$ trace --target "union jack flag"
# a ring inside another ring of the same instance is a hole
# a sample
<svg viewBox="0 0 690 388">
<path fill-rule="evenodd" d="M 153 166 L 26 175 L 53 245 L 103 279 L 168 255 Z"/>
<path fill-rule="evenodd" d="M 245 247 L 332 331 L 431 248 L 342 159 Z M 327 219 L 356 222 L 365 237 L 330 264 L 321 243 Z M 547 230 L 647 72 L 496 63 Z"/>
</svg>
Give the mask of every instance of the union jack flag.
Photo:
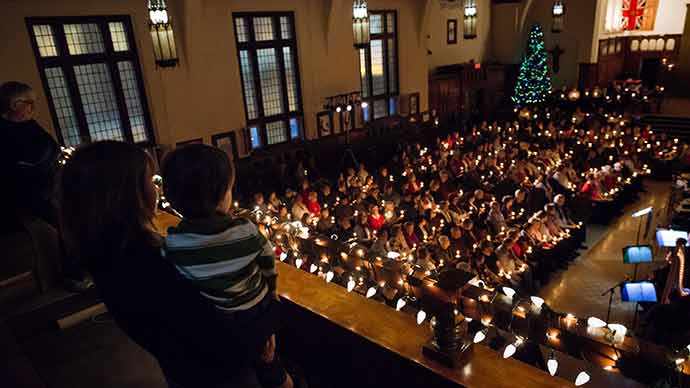
<svg viewBox="0 0 690 388">
<path fill-rule="evenodd" d="M 621 25 L 623 30 L 649 30 L 653 29 L 655 14 L 656 16 L 656 8 L 658 4 L 658 0 L 623 0 L 621 10 Z"/>
</svg>

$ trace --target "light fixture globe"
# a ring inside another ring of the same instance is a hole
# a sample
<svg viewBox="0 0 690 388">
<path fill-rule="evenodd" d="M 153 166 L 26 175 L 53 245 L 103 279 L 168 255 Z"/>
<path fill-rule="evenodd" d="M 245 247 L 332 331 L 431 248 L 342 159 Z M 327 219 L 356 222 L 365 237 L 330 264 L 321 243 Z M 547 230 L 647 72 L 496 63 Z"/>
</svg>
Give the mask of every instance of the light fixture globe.
<svg viewBox="0 0 690 388">
<path fill-rule="evenodd" d="M 165 0 L 148 0 L 149 24 L 149 30 L 153 44 L 155 61 L 158 66 L 163 67 L 171 67 L 176 66 L 179 60 L 177 54 L 172 24 L 169 17 Z"/>
<path fill-rule="evenodd" d="M 517 349 L 515 345 L 514 344 L 510 344 L 505 347 L 503 354 L 503 358 L 506 359 L 511 357 L 515 354 Z"/>
<path fill-rule="evenodd" d="M 587 322 L 588 326 L 588 327 L 595 328 L 601 328 L 606 327 L 607 323 L 602 320 L 596 317 L 589 317 Z"/>
<path fill-rule="evenodd" d="M 573 89 L 568 92 L 568 99 L 573 102 L 574 102 L 580 99 L 581 95 L 580 91 L 576 89 Z"/>
<path fill-rule="evenodd" d="M 551 376 L 555 376 L 556 372 L 557 374 L 558 366 L 558 361 L 554 358 L 552 358 L 547 361 L 547 368 Z"/>
<path fill-rule="evenodd" d="M 580 372 L 576 378 L 575 382 L 575 386 L 581 386 L 588 383 L 590 380 L 590 376 L 587 372 L 583 371 L 581 372 Z"/>
<path fill-rule="evenodd" d="M 348 292 L 352 292 L 355 287 L 356 284 L 354 280 L 350 279 L 347 284 L 347 290 Z"/>
<path fill-rule="evenodd" d="M 426 318 L 427 315 L 425 311 L 423 310 L 419 310 L 416 317 L 417 324 L 420 325 L 423 323 Z"/>
<path fill-rule="evenodd" d="M 486 333 L 482 330 L 482 331 L 477 331 L 473 339 L 473 342 L 476 344 L 481 342 L 485 340 L 486 338 Z"/>
<path fill-rule="evenodd" d="M 475 3 L 469 3 L 465 6 L 464 11 L 464 16 L 469 17 L 476 17 L 477 15 L 477 7 Z"/>
<path fill-rule="evenodd" d="M 463 14 L 464 18 L 464 27 L 463 34 L 466 39 L 471 39 L 476 37 L 478 9 L 475 0 L 465 0 L 464 10 Z"/>
<path fill-rule="evenodd" d="M 564 23 L 565 7 L 561 0 L 555 0 L 553 4 L 552 11 L 553 22 L 552 27 L 552 32 L 558 33 L 562 31 L 564 27 Z"/>
<path fill-rule="evenodd" d="M 366 0 L 354 0 L 353 5 L 353 17 L 352 21 L 354 41 L 354 48 L 364 48 L 368 46 L 370 42 L 370 33 L 368 9 Z"/>
<path fill-rule="evenodd" d="M 530 299 L 533 305 L 534 305 L 538 308 L 540 308 L 542 307 L 544 303 L 544 299 L 537 296 L 531 296 Z"/>
</svg>

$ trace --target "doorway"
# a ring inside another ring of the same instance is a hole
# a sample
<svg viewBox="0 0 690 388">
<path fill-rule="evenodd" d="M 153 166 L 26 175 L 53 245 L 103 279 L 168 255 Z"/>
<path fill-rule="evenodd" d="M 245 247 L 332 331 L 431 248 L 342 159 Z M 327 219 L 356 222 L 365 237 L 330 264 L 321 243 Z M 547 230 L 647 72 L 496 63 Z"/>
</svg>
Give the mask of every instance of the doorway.
<svg viewBox="0 0 690 388">
<path fill-rule="evenodd" d="M 640 72 L 640 78 L 644 86 L 648 88 L 654 88 L 657 83 L 661 68 L 661 58 L 647 58 L 643 59 Z"/>
</svg>

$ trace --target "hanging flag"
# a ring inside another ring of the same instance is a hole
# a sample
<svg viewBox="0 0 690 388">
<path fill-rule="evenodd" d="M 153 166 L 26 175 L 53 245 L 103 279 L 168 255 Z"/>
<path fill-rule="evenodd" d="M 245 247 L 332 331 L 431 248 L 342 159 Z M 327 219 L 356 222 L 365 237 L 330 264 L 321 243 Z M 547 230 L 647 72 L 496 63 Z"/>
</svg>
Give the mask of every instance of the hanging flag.
<svg viewBox="0 0 690 388">
<path fill-rule="evenodd" d="M 658 4 L 658 0 L 623 0 L 621 10 L 621 25 L 623 30 L 653 30 L 655 21 Z"/>
</svg>

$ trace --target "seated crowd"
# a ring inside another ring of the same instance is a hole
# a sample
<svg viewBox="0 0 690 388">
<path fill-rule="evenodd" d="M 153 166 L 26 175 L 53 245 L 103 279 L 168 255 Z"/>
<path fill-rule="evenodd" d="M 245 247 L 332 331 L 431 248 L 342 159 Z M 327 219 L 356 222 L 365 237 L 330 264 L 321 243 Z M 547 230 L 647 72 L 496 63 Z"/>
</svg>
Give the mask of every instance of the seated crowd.
<svg viewBox="0 0 690 388">
<path fill-rule="evenodd" d="M 296 384 L 282 363 L 275 348 L 280 306 L 276 296 L 275 254 L 282 259 L 289 248 L 276 232 L 282 225 L 297 225 L 305 239 L 321 235 L 327 240 L 364 246 L 373 257 L 408 272 L 414 268 L 433 278 L 452 267 L 475 275 L 488 287 L 507 285 L 530 291 L 542 286 L 552 272 L 575 257 L 585 238 L 583 209 L 614 213 L 639 186 L 638 179 L 657 160 L 687 160 L 687 147 L 677 147 L 677 141 L 594 114 L 589 117 L 554 112 L 552 120 L 480 125 L 464 132 L 452 132 L 428 144 L 403 144 L 391 162 L 370 171 L 362 162 L 347 170 L 334 181 L 309 181 L 306 169 L 297 187 L 285 190 L 284 195 L 255 193 L 250 208 L 259 225 L 231 216 L 234 171 L 228 157 L 217 148 L 195 144 L 173 150 L 162 163 L 164 207 L 177 209 L 185 218 L 164 237 L 153 227 L 159 191 L 154 185 L 155 163 L 143 149 L 125 142 L 105 141 L 82 146 L 59 164 L 57 143 L 33 120 L 34 95 L 26 84 L 10 83 L 0 86 L 1 125 L 15 146 L 3 155 L 3 174 L 10 187 L 2 201 L 11 217 L 39 217 L 60 229 L 65 260 L 63 269 L 77 268 L 69 274 L 80 281 L 86 278 L 78 263 L 92 275 L 99 293 L 115 322 L 138 344 L 156 358 L 170 387 L 291 387 Z M 62 165 L 55 196 L 53 184 L 58 164 Z M 277 246 L 274 253 L 266 237 Z"/>
<path fill-rule="evenodd" d="M 531 123 L 483 124 L 464 133 L 451 133 L 427 145 L 416 143 L 404 144 L 391 162 L 370 172 L 363 163 L 346 169 L 333 183 L 323 179 L 310 181 L 306 169 L 296 188 L 287 188 L 283 197 L 275 193 L 254 193 L 249 208 L 256 216 L 256 221 L 266 221 L 261 229 L 283 252 L 291 249 L 276 231 L 287 223 L 309 228 L 308 235 L 325 237 L 338 242 L 354 243 L 367 248 L 367 257 L 379 259 L 407 272 L 412 268 L 421 269 L 432 279 L 445 269 L 456 268 L 474 274 L 489 287 L 506 285 L 530 292 L 544 284 L 552 272 L 567 265 L 584 243 L 585 231 L 583 222 L 593 210 L 606 220 L 616 214 L 641 188 L 638 177 L 649 172 L 648 164 L 656 160 L 663 147 L 672 147 L 675 143 L 646 129 L 624 126 L 619 122 L 609 125 L 605 116 L 591 118 L 576 125 L 569 121 L 538 123 L 533 127 Z"/>
</svg>

